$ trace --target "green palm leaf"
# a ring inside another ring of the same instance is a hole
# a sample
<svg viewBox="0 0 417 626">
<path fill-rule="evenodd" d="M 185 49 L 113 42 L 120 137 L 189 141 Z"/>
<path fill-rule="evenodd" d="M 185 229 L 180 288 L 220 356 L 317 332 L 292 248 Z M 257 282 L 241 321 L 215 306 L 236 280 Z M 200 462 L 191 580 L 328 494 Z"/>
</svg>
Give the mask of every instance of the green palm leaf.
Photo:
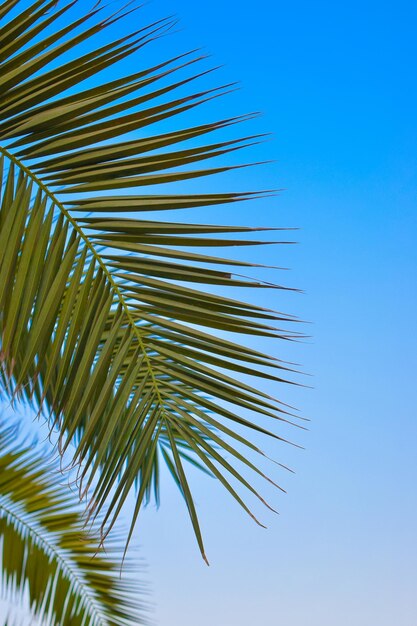
<svg viewBox="0 0 417 626">
<path fill-rule="evenodd" d="M 124 626 L 144 623 L 144 590 L 133 575 L 130 560 L 124 575 L 120 577 L 120 561 L 123 551 L 123 543 L 115 539 L 107 543 L 106 552 L 98 549 L 100 535 L 97 530 L 86 532 L 79 505 L 69 488 L 61 484 L 61 476 L 56 467 L 52 468 L 33 447 L 16 447 L 16 429 L 0 425 L 0 561 L 2 573 L 1 599 L 11 605 L 10 624 L 18 615 L 19 606 L 24 607 L 26 599 L 34 620 L 43 626 L 69 624 L 73 626 Z"/>
<path fill-rule="evenodd" d="M 74 463 L 80 464 L 80 494 L 90 493 L 90 511 L 94 515 L 108 505 L 102 533 L 110 530 L 130 490 L 136 485 L 137 503 L 132 526 L 142 505 L 154 490 L 158 498 L 158 463 L 164 459 L 185 498 L 202 554 L 204 548 L 184 465 L 190 458 L 218 478 L 243 507 L 249 510 L 227 480 L 228 474 L 253 491 L 237 470 L 223 458 L 225 454 L 261 473 L 237 448 L 242 445 L 262 455 L 261 451 L 233 428 L 242 425 L 280 439 L 273 425 L 269 431 L 257 424 L 256 414 L 280 421 L 293 421 L 287 407 L 237 377 L 244 373 L 282 383 L 290 368 L 284 363 L 225 337 L 224 332 L 288 339 L 296 335 L 275 325 L 295 320 L 289 316 L 212 292 L 212 287 L 284 288 L 234 274 L 230 268 L 252 264 L 196 252 L 192 249 L 262 244 L 248 236 L 258 228 L 144 220 L 141 213 L 228 204 L 255 198 L 261 193 L 161 193 L 162 185 L 217 174 L 240 166 L 205 166 L 201 163 L 253 144 L 255 136 L 200 144 L 205 137 L 251 117 L 245 116 L 183 128 L 179 115 L 227 92 L 231 86 L 211 89 L 194 88 L 194 82 L 208 72 L 192 73 L 200 58 L 195 52 L 147 68 L 141 50 L 172 27 L 172 20 L 161 20 L 118 39 L 111 38 L 111 26 L 134 10 L 129 7 L 109 16 L 100 3 L 80 17 L 77 3 L 39 0 L 26 9 L 23 1 L 1 3 L 0 145 L 2 180 L 0 203 L 0 327 L 3 394 L 29 399 L 60 431 L 60 451 L 75 443 Z M 134 53 L 141 70 L 91 87 L 88 80 Z M 150 135 L 149 126 L 167 121 L 178 126 L 173 131 Z M 103 44 L 103 32 L 109 31 L 108 44 Z M 141 191 L 155 184 L 152 194 Z"/>
</svg>

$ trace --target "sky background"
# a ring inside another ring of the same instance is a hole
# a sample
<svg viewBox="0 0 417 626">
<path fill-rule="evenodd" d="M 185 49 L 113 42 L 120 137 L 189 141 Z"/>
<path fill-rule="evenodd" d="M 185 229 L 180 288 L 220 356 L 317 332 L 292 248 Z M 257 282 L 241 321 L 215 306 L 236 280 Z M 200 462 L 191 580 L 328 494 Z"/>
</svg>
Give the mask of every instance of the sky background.
<svg viewBox="0 0 417 626">
<path fill-rule="evenodd" d="M 271 165 L 233 173 L 236 188 L 286 188 L 279 197 L 234 209 L 229 218 L 244 223 L 300 227 L 295 236 L 300 245 L 249 251 L 255 261 L 292 267 L 290 272 L 277 274 L 284 283 L 304 290 L 305 294 L 264 293 L 263 302 L 313 322 L 303 329 L 313 337 L 303 344 L 267 346 L 278 356 L 302 363 L 315 390 L 267 387 L 270 392 L 295 405 L 311 420 L 309 433 L 290 433 L 305 451 L 268 443 L 268 452 L 296 470 L 295 477 L 268 467 L 289 493 L 264 490 L 281 515 L 259 513 L 269 529 L 258 528 L 213 481 L 195 475 L 194 484 L 210 566 L 206 567 L 200 558 L 182 500 L 168 480 L 164 486 L 160 511 L 147 510 L 135 536 L 148 563 L 156 607 L 155 616 L 161 626 L 373 626 L 414 626 L 417 613 L 416 385 L 417 253 L 416 240 L 417 140 L 417 88 L 415 75 L 417 7 L 414 2 L 279 2 L 270 0 L 198 3 L 187 0 L 155 0 L 145 10 L 158 16 L 175 12 L 181 19 L 181 32 L 155 45 L 183 49 L 202 46 L 212 54 L 213 64 L 225 64 L 219 75 L 226 81 L 241 81 L 240 92 L 210 108 L 235 112 L 263 111 L 261 120 L 248 124 L 249 132 L 273 132 L 273 141 L 251 151 L 252 160 L 275 159 Z"/>
<path fill-rule="evenodd" d="M 181 19 L 176 33 L 159 41 L 127 63 L 129 70 L 200 46 L 212 56 L 205 66 L 224 65 L 204 86 L 239 80 L 241 90 L 189 115 L 184 126 L 257 110 L 264 115 L 246 125 L 245 134 L 272 132 L 272 140 L 249 151 L 243 161 L 274 160 L 268 165 L 235 171 L 214 182 L 190 182 L 188 189 L 222 190 L 285 189 L 277 197 L 218 209 L 183 212 L 179 220 L 299 227 L 286 238 L 298 240 L 298 245 L 250 249 L 241 254 L 257 263 L 290 267 L 291 271 L 258 270 L 257 276 L 302 289 L 303 293 L 268 291 L 256 295 L 256 301 L 309 321 L 301 329 L 311 337 L 297 344 L 252 340 L 251 345 L 297 363 L 311 376 L 296 379 L 314 388 L 263 384 L 265 391 L 297 407 L 310 420 L 308 432 L 280 427 L 277 431 L 304 446 L 304 450 L 262 439 L 258 441 L 271 456 L 295 470 L 294 476 L 269 463 L 262 467 L 288 491 L 286 495 L 266 486 L 262 490 L 281 515 L 276 516 L 255 505 L 255 510 L 268 527 L 267 531 L 255 525 L 213 479 L 195 473 L 191 475 L 210 567 L 202 562 L 183 501 L 172 482 L 163 475 L 161 508 L 148 507 L 133 537 L 148 565 L 146 577 L 152 584 L 155 622 L 162 626 L 415 626 L 417 611 L 416 385 L 417 253 L 416 241 L 417 141 L 417 88 L 415 75 L 417 6 L 414 2 L 279 2 L 270 0 L 197 3 L 190 0 L 152 0 L 135 19 L 141 24 L 174 13 Z"/>
</svg>

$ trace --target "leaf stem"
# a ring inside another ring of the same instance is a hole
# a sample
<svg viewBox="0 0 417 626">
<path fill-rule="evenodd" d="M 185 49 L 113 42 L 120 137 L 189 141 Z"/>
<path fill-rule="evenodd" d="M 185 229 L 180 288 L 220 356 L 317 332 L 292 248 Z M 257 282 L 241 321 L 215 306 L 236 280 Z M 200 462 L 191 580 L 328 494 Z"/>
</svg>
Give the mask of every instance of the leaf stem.
<svg viewBox="0 0 417 626">
<path fill-rule="evenodd" d="M 66 558 L 65 551 L 59 549 L 39 530 L 39 524 L 35 521 L 31 520 L 30 514 L 25 511 L 29 521 L 17 510 L 12 500 L 0 495 L 0 518 L 2 511 L 5 516 L 9 517 L 16 532 L 24 539 L 24 534 L 19 530 L 19 526 L 25 528 L 29 532 L 31 537 L 35 537 L 45 554 L 49 556 L 53 554 L 55 559 L 62 571 L 72 582 L 85 599 L 86 607 L 92 618 L 98 619 L 101 626 L 107 626 L 107 621 L 103 615 L 102 608 L 95 597 L 90 591 L 87 583 L 83 578 L 76 570 L 76 564 L 72 562 L 70 558 Z"/>
<path fill-rule="evenodd" d="M 0 151 L 5 156 L 24 172 L 27 176 L 33 180 L 52 201 L 70 223 L 91 252 L 110 283 L 112 289 L 118 298 L 125 312 L 127 318 L 130 324 L 133 328 L 144 356 L 156 393 L 161 408 L 164 412 L 164 406 L 156 377 L 153 370 L 150 357 L 146 349 L 140 329 L 136 324 L 132 316 L 127 303 L 120 288 L 106 264 L 97 251 L 94 245 L 76 221 L 58 198 L 37 175 L 32 172 L 23 162 L 5 148 L 0 145 Z"/>
</svg>

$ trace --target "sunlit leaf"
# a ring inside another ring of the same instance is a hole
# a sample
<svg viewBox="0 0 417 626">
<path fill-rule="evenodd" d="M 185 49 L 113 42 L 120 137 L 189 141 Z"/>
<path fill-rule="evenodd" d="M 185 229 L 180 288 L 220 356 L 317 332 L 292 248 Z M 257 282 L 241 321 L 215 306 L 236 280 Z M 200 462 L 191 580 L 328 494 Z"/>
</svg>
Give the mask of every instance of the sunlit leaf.
<svg viewBox="0 0 417 626">
<path fill-rule="evenodd" d="M 248 165 L 246 160 L 230 162 L 262 137 L 249 132 L 234 138 L 220 136 L 222 132 L 251 119 L 253 114 L 186 125 L 186 114 L 231 91 L 233 85 L 211 86 L 212 70 L 198 50 L 150 64 L 146 55 L 149 45 L 171 29 L 175 21 L 169 18 L 142 25 L 122 36 L 115 36 L 113 24 L 140 23 L 140 7 L 134 2 L 115 10 L 101 3 L 38 1 L 29 6 L 22 0 L 0 4 L 1 67 L 0 72 L 0 143 L 1 165 L 0 220 L 0 392 L 8 398 L 22 397 L 59 432 L 59 451 L 74 449 L 73 464 L 80 466 L 79 495 L 89 493 L 89 513 L 92 518 L 105 510 L 102 532 L 107 535 L 132 488 L 137 498 L 130 534 L 139 511 L 154 492 L 159 499 L 160 460 L 164 461 L 184 496 L 201 551 L 203 547 L 197 514 L 187 475 L 189 464 L 201 467 L 220 482 L 246 511 L 250 510 L 229 480 L 236 480 L 250 495 L 259 495 L 239 470 L 221 456 L 224 452 L 259 475 L 256 461 L 248 461 L 243 450 L 263 454 L 240 430 L 240 426 L 285 441 L 276 428 L 281 423 L 298 423 L 294 410 L 240 377 L 252 376 L 275 384 L 292 382 L 293 366 L 240 343 L 243 334 L 287 341 L 299 337 L 293 317 L 232 296 L 235 289 L 285 291 L 290 288 L 245 275 L 258 265 L 250 261 L 210 253 L 212 249 L 291 243 L 284 232 L 262 238 L 263 228 L 233 225 L 198 224 L 198 216 L 186 223 L 175 220 L 176 211 L 228 205 L 272 195 L 270 191 L 186 192 L 187 180 L 207 179 Z M 154 211 L 169 211 L 173 221 L 152 220 Z M 122 73 L 126 58 L 135 59 L 135 73 Z M 100 73 L 112 67 L 111 81 Z M 211 248 L 207 254 L 195 248 Z"/>
</svg>

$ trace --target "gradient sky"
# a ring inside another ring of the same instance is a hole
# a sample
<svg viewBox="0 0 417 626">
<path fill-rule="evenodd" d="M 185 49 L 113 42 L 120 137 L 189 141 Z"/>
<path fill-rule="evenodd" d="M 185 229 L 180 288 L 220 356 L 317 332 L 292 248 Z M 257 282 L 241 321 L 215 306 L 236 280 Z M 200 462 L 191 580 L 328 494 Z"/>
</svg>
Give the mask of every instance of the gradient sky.
<svg viewBox="0 0 417 626">
<path fill-rule="evenodd" d="M 417 8 L 415 2 L 280 2 L 269 0 L 198 3 L 187 0 L 155 0 L 143 9 L 143 22 L 174 13 L 180 17 L 180 32 L 153 45 L 158 59 L 201 46 L 212 55 L 211 65 L 224 64 L 217 81 L 241 81 L 240 91 L 211 105 L 209 119 L 259 110 L 264 116 L 247 125 L 246 133 L 272 132 L 273 140 L 252 149 L 246 160 L 275 160 L 271 165 L 238 171 L 220 180 L 215 189 L 285 188 L 279 196 L 235 208 L 183 213 L 181 219 L 301 228 L 292 235 L 300 244 L 245 251 L 254 262 L 290 267 L 290 272 L 259 271 L 258 276 L 302 289 L 304 294 L 268 292 L 256 297 L 267 306 L 290 312 L 311 323 L 302 328 L 311 337 L 302 343 L 284 345 L 253 341 L 253 345 L 300 364 L 311 377 L 299 379 L 315 389 L 263 385 L 268 392 L 298 407 L 302 415 L 310 419 L 309 432 L 279 430 L 305 447 L 305 451 L 262 440 L 262 445 L 274 459 L 290 465 L 297 474 L 291 475 L 270 464 L 264 467 L 288 490 L 287 496 L 267 487 L 263 491 L 280 512 L 279 517 L 254 507 L 269 529 L 258 528 L 213 480 L 196 474 L 192 476 L 210 567 L 200 557 L 182 499 L 170 481 L 164 478 L 160 511 L 150 506 L 142 517 L 134 538 L 148 564 L 157 624 L 167 626 L 415 626 L 417 611 L 416 385 L 417 253 L 417 149 L 417 88 L 415 76 Z M 190 121 L 207 121 L 203 108 Z"/>
<path fill-rule="evenodd" d="M 269 391 L 294 404 L 311 420 L 309 433 L 290 433 L 307 450 L 301 451 L 269 443 L 270 454 L 297 470 L 293 477 L 269 468 L 289 492 L 284 496 L 267 488 L 268 497 L 279 508 L 280 517 L 260 513 L 269 530 L 256 527 L 213 481 L 197 476 L 194 480 L 210 567 L 201 562 L 181 498 L 167 480 L 159 512 L 146 511 L 136 535 L 148 564 L 156 606 L 155 616 L 162 626 L 415 626 L 417 613 L 416 383 L 417 255 L 416 239 L 417 133 L 416 37 L 417 9 L 415 2 L 279 2 L 270 0 L 198 3 L 187 0 L 155 0 L 146 10 L 151 14 L 179 14 L 182 31 L 157 46 L 204 47 L 213 55 L 213 64 L 224 64 L 222 78 L 241 81 L 241 89 L 226 106 L 236 112 L 259 110 L 265 115 L 251 126 L 258 132 L 274 132 L 273 141 L 252 151 L 252 159 L 275 159 L 274 164 L 233 174 L 238 187 L 286 188 L 278 198 L 240 207 L 232 218 L 240 222 L 301 227 L 296 234 L 299 246 L 256 250 L 256 261 L 292 267 L 278 278 L 305 291 L 304 295 L 265 294 L 263 302 L 296 314 L 313 323 L 304 330 L 313 337 L 304 344 L 272 347 L 275 354 L 302 363 L 305 371 L 311 373 L 314 390 L 268 387 Z"/>
</svg>

